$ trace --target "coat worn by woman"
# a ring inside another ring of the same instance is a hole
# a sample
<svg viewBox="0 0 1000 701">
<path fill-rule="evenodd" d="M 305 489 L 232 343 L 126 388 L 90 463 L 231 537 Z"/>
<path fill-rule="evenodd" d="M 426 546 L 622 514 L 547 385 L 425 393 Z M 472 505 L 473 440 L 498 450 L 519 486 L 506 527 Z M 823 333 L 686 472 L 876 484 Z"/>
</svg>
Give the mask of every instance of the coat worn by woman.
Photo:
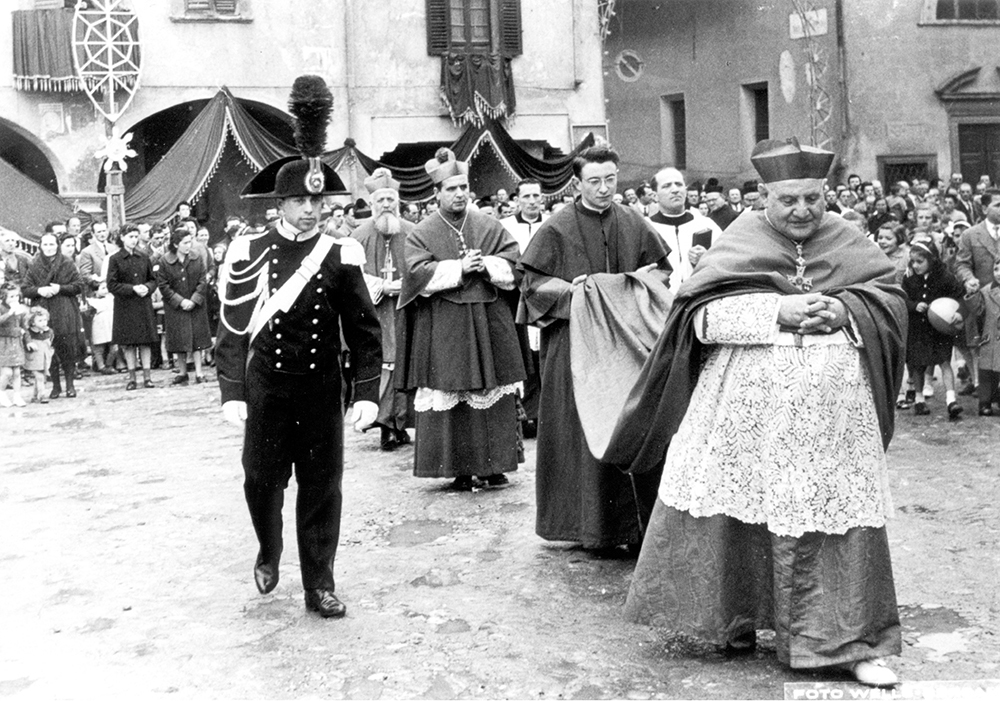
<svg viewBox="0 0 1000 701">
<path fill-rule="evenodd" d="M 206 305 L 206 298 L 208 285 L 204 263 L 200 256 L 190 253 L 182 260 L 175 252 L 166 252 L 155 267 L 158 284 L 164 303 L 166 346 L 168 353 L 185 353 L 209 348 L 212 343 Z M 196 305 L 189 311 L 182 309 L 181 305 L 187 299 Z"/>
<path fill-rule="evenodd" d="M 158 343 L 155 316 L 153 309 L 151 296 L 157 283 L 149 257 L 135 249 L 131 254 L 127 249 L 123 248 L 111 256 L 108 267 L 107 282 L 108 289 L 115 298 L 112 339 L 114 343 L 124 345 L 154 345 Z M 133 287 L 140 284 L 146 285 L 150 292 L 141 298 L 135 291 Z"/>
<path fill-rule="evenodd" d="M 47 257 L 39 253 L 33 260 L 24 281 L 22 294 L 36 305 L 45 308 L 50 314 L 50 326 L 56 337 L 71 336 L 75 348 L 80 328 L 79 304 L 77 296 L 84 290 L 84 284 L 74 263 L 69 259 L 58 253 L 51 257 Z M 58 293 L 51 297 L 41 297 L 38 293 L 38 288 L 54 284 L 59 286 Z"/>
</svg>

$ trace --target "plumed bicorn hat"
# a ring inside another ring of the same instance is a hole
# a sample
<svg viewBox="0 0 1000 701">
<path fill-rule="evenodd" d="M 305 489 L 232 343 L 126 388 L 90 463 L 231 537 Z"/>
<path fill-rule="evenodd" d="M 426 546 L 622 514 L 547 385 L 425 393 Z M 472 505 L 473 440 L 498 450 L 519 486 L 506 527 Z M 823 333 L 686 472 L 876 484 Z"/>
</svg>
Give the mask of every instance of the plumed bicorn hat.
<svg viewBox="0 0 1000 701">
<path fill-rule="evenodd" d="M 799 179 L 822 179 L 826 177 L 835 157 L 835 153 L 814 147 L 801 145 L 796 137 L 792 137 L 786 141 L 772 140 L 762 140 L 755 146 L 751 155 L 751 162 L 761 177 L 762 182 L 767 183 Z"/>
<path fill-rule="evenodd" d="M 430 176 L 434 184 L 439 184 L 448 178 L 460 175 L 468 175 L 469 169 L 468 162 L 458 161 L 455 155 L 450 149 L 442 147 L 435 152 L 435 157 L 425 164 L 425 169 Z"/>
<path fill-rule="evenodd" d="M 400 183 L 392 177 L 391 171 L 386 168 L 378 168 L 373 171 L 369 177 L 365 179 L 364 184 L 369 193 L 373 194 L 377 191 L 383 189 L 391 189 L 398 192 L 400 187 Z"/>
<path fill-rule="evenodd" d="M 285 157 L 272 162 L 250 180 L 241 193 L 241 197 L 248 199 L 278 198 L 348 194 L 346 187 L 334 170 L 320 160 L 325 149 L 326 129 L 331 117 L 333 96 L 323 79 L 319 76 L 305 75 L 295 79 L 289 99 L 289 110 L 294 117 L 295 125 L 294 137 L 299 155 Z"/>
<path fill-rule="evenodd" d="M 353 215 L 356 220 L 360 220 L 370 218 L 372 215 L 372 210 L 368 203 L 363 198 L 358 198 L 354 204 L 353 211 Z"/>
</svg>

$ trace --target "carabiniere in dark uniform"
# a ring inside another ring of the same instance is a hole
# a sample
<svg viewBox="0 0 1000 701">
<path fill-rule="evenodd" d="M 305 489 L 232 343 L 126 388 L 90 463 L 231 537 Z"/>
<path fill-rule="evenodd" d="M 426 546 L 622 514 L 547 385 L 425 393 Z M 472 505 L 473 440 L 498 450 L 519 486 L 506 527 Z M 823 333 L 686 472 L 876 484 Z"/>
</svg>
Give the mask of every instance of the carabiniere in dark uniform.
<svg viewBox="0 0 1000 701">
<path fill-rule="evenodd" d="M 355 401 L 377 403 L 382 360 L 379 324 L 362 275 L 363 249 L 352 239 L 335 240 L 320 233 L 316 224 L 304 231 L 288 220 L 318 222 L 322 196 L 344 192 L 344 185 L 332 169 L 316 160 L 291 157 L 270 164 L 247 185 L 242 196 L 280 198 L 284 217 L 262 235 L 237 238 L 230 247 L 220 280 L 221 309 L 216 358 L 223 403 L 246 402 L 246 420 L 242 461 L 245 472 L 245 496 L 260 547 L 254 570 L 255 581 L 262 594 L 276 587 L 282 546 L 282 499 L 294 465 L 298 488 L 296 516 L 301 573 L 307 607 L 326 617 L 342 616 L 346 609 L 336 596 L 333 568 L 339 535 L 342 504 L 343 446 L 343 409 L 341 401 L 341 326 L 356 370 Z M 305 219 L 295 220 L 295 213 L 305 211 Z"/>
</svg>

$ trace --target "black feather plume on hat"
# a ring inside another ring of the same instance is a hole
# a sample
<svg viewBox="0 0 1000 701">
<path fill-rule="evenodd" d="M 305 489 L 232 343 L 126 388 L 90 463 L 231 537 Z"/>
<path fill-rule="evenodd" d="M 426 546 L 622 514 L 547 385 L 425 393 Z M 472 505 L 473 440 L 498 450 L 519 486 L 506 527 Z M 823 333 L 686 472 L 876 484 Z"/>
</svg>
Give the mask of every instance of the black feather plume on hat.
<svg viewBox="0 0 1000 701">
<path fill-rule="evenodd" d="M 294 135 L 296 146 L 305 157 L 320 157 L 325 150 L 326 128 L 331 119 L 333 96 L 322 77 L 311 75 L 304 75 L 295 79 L 289 98 L 289 110 L 296 119 Z"/>
</svg>

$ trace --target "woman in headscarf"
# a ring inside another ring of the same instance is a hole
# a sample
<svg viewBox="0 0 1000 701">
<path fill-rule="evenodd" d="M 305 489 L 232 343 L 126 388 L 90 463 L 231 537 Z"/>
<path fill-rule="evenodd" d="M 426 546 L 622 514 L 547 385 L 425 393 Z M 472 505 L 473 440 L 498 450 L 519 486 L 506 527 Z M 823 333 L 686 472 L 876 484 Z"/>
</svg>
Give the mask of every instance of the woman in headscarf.
<svg viewBox="0 0 1000 701">
<path fill-rule="evenodd" d="M 139 355 L 144 375 L 144 387 L 151 388 L 155 386 L 151 380 L 151 345 L 158 343 L 155 316 L 151 296 L 156 287 L 156 280 L 149 257 L 138 248 L 139 231 L 137 225 L 129 224 L 124 226 L 120 234 L 121 249 L 112 255 L 108 263 L 107 288 L 115 298 L 112 337 L 112 342 L 123 348 L 129 375 L 126 390 L 136 390 L 136 349 Z"/>
<path fill-rule="evenodd" d="M 80 339 L 81 322 L 79 312 L 78 295 L 82 293 L 85 285 L 73 261 L 60 253 L 60 243 L 55 233 L 47 232 L 41 238 L 39 251 L 28 270 L 22 292 L 28 298 L 47 310 L 50 316 L 50 327 L 54 333 L 53 342 L 54 355 L 50 367 L 52 386 L 50 398 L 58 398 L 63 391 L 59 373 L 60 368 L 65 376 L 66 398 L 73 398 L 77 396 L 74 386 L 75 367 Z"/>
<path fill-rule="evenodd" d="M 160 258 L 157 268 L 157 280 L 164 304 L 166 349 L 169 353 L 177 353 L 180 372 L 171 383 L 177 385 L 186 385 L 189 380 L 186 362 L 193 359 L 195 370 L 195 382 L 200 383 L 206 381 L 202 371 L 202 350 L 211 347 L 211 337 L 206 306 L 207 281 L 205 265 L 200 256 L 192 252 L 194 237 L 187 228 L 177 228 L 170 235 L 167 252 Z"/>
</svg>

